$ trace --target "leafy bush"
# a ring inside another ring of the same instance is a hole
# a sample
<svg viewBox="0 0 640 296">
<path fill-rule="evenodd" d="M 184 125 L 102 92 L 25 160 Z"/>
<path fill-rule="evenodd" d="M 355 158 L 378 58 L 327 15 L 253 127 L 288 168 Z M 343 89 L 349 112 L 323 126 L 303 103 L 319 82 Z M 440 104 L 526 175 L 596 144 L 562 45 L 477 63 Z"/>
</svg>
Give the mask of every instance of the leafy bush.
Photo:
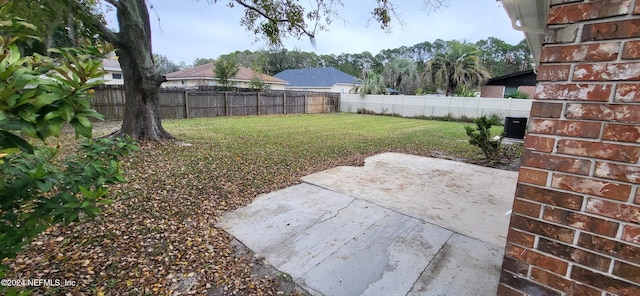
<svg viewBox="0 0 640 296">
<path fill-rule="evenodd" d="M 523 99 L 529 99 L 529 95 L 527 93 L 517 90 L 512 93 L 507 95 L 506 97 L 508 98 Z"/>
<path fill-rule="evenodd" d="M 500 137 L 496 140 L 491 134 L 491 126 L 501 123 L 494 118 L 498 117 L 487 118 L 485 115 L 474 120 L 476 127 L 466 126 L 465 127 L 466 134 L 470 137 L 469 143 L 480 148 L 484 154 L 485 158 L 491 162 L 499 162 L 501 143 L 502 138 Z"/>
<path fill-rule="evenodd" d="M 90 109 L 89 98 L 95 85 L 103 82 L 95 80 L 103 75 L 100 58 L 104 51 L 98 47 L 55 49 L 50 51 L 56 55 L 56 60 L 40 55 L 22 56 L 15 41 L 34 35 L 28 33 L 36 28 L 22 21 L 8 21 L 0 20 L 0 140 L 0 179 L 0 258 L 14 258 L 19 251 L 41 232 L 55 223 L 77 221 L 83 217 L 93 217 L 99 213 L 97 205 L 111 202 L 106 198 L 108 185 L 124 181 L 118 159 L 136 149 L 130 138 L 89 140 L 82 144 L 78 152 L 58 161 L 58 149 L 41 144 L 35 147 L 29 141 L 40 140 L 44 143 L 50 136 L 59 137 L 63 126 L 67 124 L 73 128 L 77 137 L 91 138 L 92 128 L 90 118 L 101 119 L 102 115 Z M 15 293 L 15 289 L 0 287 L 0 291 L 10 294 Z M 0 279 L 9 267 L 0 264 Z"/>
<path fill-rule="evenodd" d="M 113 139 L 104 138 L 95 141 L 91 140 L 86 141 L 75 154 L 70 155 L 60 162 L 56 160 L 59 149 L 43 146 L 34 149 L 34 153 L 17 153 L 3 158 L 2 171 L 0 182 L 0 220 L 0 258 L 14 258 L 19 251 L 41 232 L 51 225 L 60 222 L 67 223 L 77 221 L 82 214 L 92 218 L 99 214 L 98 204 L 109 204 L 110 200 L 106 199 L 107 185 L 125 181 L 117 159 L 136 149 L 131 140 L 123 138 Z"/>
</svg>

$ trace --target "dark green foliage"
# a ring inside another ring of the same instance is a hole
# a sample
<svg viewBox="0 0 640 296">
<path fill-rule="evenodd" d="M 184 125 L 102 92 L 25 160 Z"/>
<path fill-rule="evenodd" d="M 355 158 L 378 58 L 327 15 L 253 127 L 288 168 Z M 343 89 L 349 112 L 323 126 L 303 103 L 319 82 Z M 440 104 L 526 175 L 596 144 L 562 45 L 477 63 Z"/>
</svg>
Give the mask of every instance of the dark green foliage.
<svg viewBox="0 0 640 296">
<path fill-rule="evenodd" d="M 513 93 L 506 95 L 507 98 L 524 99 L 529 99 L 529 95 L 527 93 L 519 91 L 514 91 Z"/>
<path fill-rule="evenodd" d="M 219 57 L 214 63 L 214 74 L 218 84 L 220 85 L 222 89 L 227 90 L 231 89 L 234 85 L 235 81 L 230 80 L 235 78 L 239 70 L 239 67 L 236 61 L 233 57 Z"/>
<path fill-rule="evenodd" d="M 85 216 L 94 217 L 99 213 L 98 204 L 108 204 L 106 197 L 108 185 L 124 181 L 118 159 L 136 149 L 130 138 L 91 140 L 92 128 L 90 118 L 101 119 L 101 115 L 90 108 L 89 99 L 92 92 L 91 88 L 101 82 L 96 79 L 102 76 L 100 57 L 103 52 L 98 48 L 49 49 L 59 57 L 55 60 L 38 54 L 31 56 L 22 56 L 16 42 L 25 38 L 33 27 L 26 23 L 18 21 L 1 21 L 0 27 L 0 118 L 0 258 L 14 258 L 19 251 L 41 232 L 56 223 L 76 221 Z M 57 149 L 43 144 L 51 136 L 58 137 L 65 125 L 71 126 L 77 135 L 88 139 L 79 149 L 77 153 L 58 160 Z M 15 293 L 14 289 L 0 287 L 0 291 L 9 294 Z M 0 279 L 5 273 L 8 267 L 0 264 Z M 31 144 L 31 140 L 41 140 L 42 144 L 35 147 Z"/>
<path fill-rule="evenodd" d="M 108 185 L 125 181 L 119 164 L 118 159 L 136 149 L 130 138 L 89 140 L 81 145 L 76 154 L 71 155 L 60 161 L 57 160 L 57 149 L 45 146 L 39 147 L 32 153 L 17 153 L 5 158 L 0 166 L 2 170 L 0 182 L 0 220 L 0 258 L 11 258 L 41 232 L 51 225 L 60 222 L 68 223 L 76 221 L 83 215 L 94 217 L 100 212 L 96 204 L 107 204 L 111 202 L 106 197 Z"/>
<path fill-rule="evenodd" d="M 476 127 L 466 126 L 465 127 L 466 134 L 470 137 L 469 142 L 472 145 L 479 147 L 488 161 L 496 163 L 499 161 L 501 146 L 501 137 L 498 139 L 493 139 L 491 132 L 491 126 L 500 124 L 500 120 L 496 121 L 497 117 L 487 118 L 485 115 L 474 120 Z"/>
</svg>

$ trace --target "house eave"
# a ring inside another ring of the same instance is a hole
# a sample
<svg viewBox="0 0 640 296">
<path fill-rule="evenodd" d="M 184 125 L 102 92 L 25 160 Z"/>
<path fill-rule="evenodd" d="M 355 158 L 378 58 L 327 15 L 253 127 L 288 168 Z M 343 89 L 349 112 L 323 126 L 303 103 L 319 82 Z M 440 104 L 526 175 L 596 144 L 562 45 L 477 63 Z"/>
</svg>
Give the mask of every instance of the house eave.
<svg viewBox="0 0 640 296">
<path fill-rule="evenodd" d="M 511 20 L 513 29 L 523 32 L 534 59 L 535 65 L 535 69 L 539 65 L 542 47 L 545 38 L 546 20 L 549 12 L 550 0 L 538 0 L 534 1 L 528 0 L 502 0 L 503 6 Z"/>
</svg>

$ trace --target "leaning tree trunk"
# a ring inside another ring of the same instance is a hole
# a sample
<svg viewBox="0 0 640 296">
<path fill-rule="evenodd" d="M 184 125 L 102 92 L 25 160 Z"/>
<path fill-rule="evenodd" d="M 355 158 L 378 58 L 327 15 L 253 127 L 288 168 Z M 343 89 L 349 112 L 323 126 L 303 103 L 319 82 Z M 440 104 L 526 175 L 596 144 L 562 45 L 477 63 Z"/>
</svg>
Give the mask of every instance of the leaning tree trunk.
<svg viewBox="0 0 640 296">
<path fill-rule="evenodd" d="M 159 95 L 160 84 L 167 80 L 157 70 L 152 59 L 151 34 L 148 11 L 145 0 L 120 0 L 117 9 L 117 14 L 119 26 L 119 33 L 110 36 L 117 38 L 114 43 L 123 73 L 125 92 L 125 112 L 124 119 L 121 129 L 113 135 L 118 136 L 126 134 L 137 140 L 160 141 L 164 139 L 173 138 L 163 127 L 161 123 Z"/>
</svg>

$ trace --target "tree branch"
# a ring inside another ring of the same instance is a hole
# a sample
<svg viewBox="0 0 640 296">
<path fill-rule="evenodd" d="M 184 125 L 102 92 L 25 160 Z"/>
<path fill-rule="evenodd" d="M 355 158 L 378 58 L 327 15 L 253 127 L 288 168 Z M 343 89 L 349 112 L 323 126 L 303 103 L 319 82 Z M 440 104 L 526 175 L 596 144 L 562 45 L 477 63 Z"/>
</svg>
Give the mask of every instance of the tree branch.
<svg viewBox="0 0 640 296">
<path fill-rule="evenodd" d="M 121 4 L 121 2 L 116 0 L 103 0 L 106 2 L 110 4 L 116 8 L 117 9 L 121 9 L 124 7 Z"/>
<path fill-rule="evenodd" d="M 278 23 L 288 23 L 293 24 L 293 26 L 300 30 L 303 33 L 308 36 L 312 38 L 315 38 L 315 34 L 313 33 L 308 32 L 306 28 L 298 23 L 293 23 L 288 19 L 281 19 L 272 17 L 268 15 L 257 7 L 247 4 L 245 1 L 241 0 L 235 0 L 235 2 L 247 9 L 248 9 L 255 12 L 264 18 L 270 21 Z"/>
<path fill-rule="evenodd" d="M 93 12 L 81 3 L 77 1 L 72 1 L 73 5 L 79 10 L 86 14 L 90 19 L 93 25 L 98 29 L 105 40 L 115 45 L 121 44 L 119 34 L 115 32 L 110 29 L 99 19 L 95 17 L 91 17 L 93 14 Z M 104 0 L 113 5 L 119 4 L 113 0 Z"/>
</svg>

